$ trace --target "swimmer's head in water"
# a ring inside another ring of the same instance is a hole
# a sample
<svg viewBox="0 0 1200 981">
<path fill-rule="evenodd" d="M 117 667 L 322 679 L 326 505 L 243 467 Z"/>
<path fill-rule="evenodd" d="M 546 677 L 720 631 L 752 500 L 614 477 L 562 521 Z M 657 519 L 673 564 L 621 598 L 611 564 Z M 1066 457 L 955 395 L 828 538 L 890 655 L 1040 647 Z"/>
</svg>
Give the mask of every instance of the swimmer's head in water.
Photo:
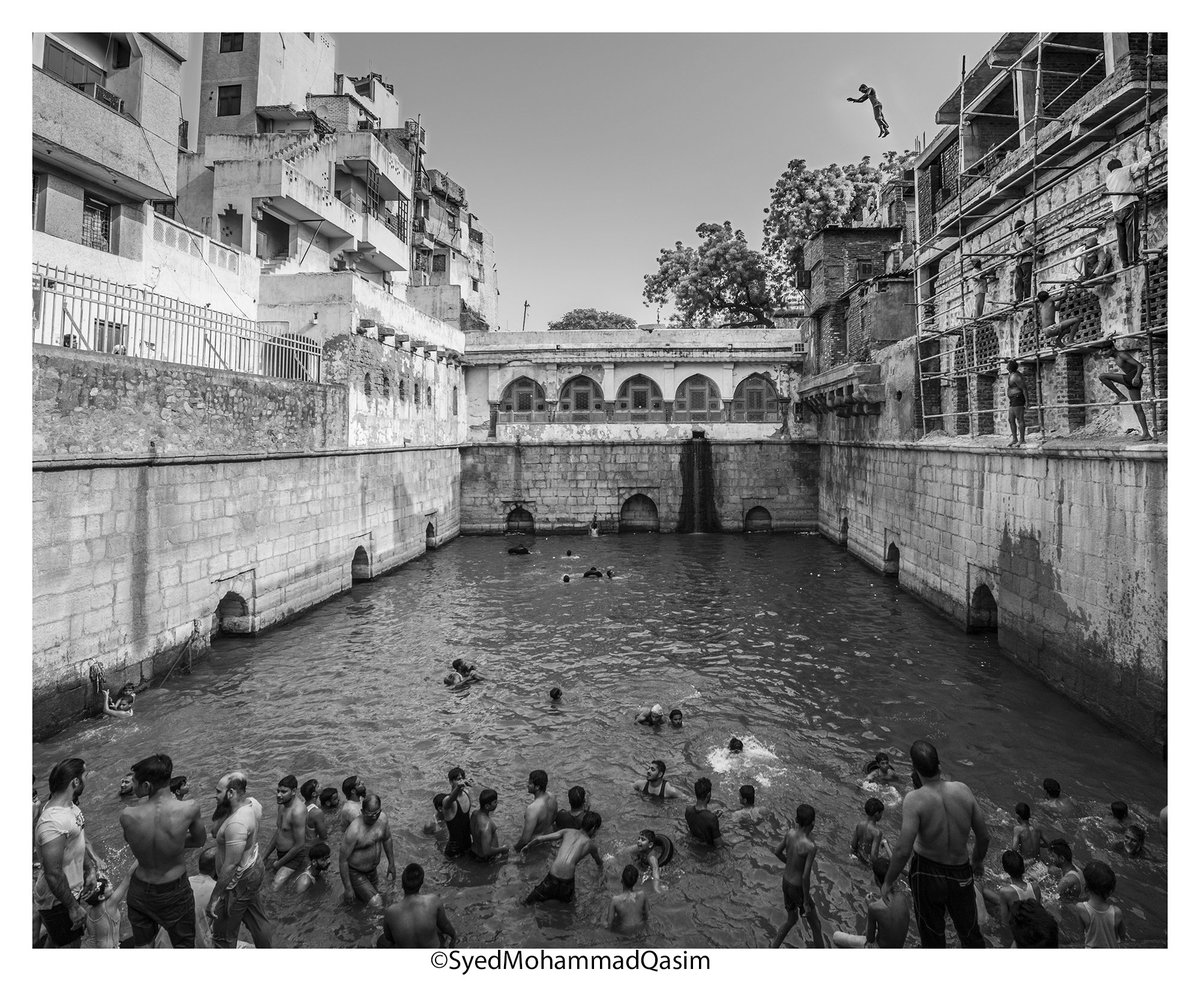
<svg viewBox="0 0 1200 981">
<path fill-rule="evenodd" d="M 134 777 L 132 772 L 128 772 L 120 781 L 119 790 L 119 796 L 125 797 L 134 794 Z"/>
<path fill-rule="evenodd" d="M 712 788 L 712 784 L 710 779 L 706 777 L 701 777 L 694 782 L 694 786 L 695 796 L 698 802 L 707 801 L 711 796 Z"/>
<path fill-rule="evenodd" d="M 622 871 L 621 877 L 623 885 L 626 890 L 632 890 L 638 882 L 641 874 L 635 865 L 627 864 Z"/>
<path fill-rule="evenodd" d="M 562 578 L 562 582 L 567 583 L 571 582 L 570 581 L 570 576 L 565 574 L 564 574 Z"/>
<path fill-rule="evenodd" d="M 568 800 L 570 808 L 574 810 L 580 809 L 584 806 L 586 798 L 586 789 L 577 785 L 572 787 L 568 791 Z"/>
<path fill-rule="evenodd" d="M 742 785 L 739 789 L 739 794 L 741 802 L 744 806 L 751 807 L 755 805 L 756 790 L 754 785 Z"/>
<path fill-rule="evenodd" d="M 498 802 L 498 794 L 494 789 L 486 788 L 480 792 L 478 800 L 479 808 L 486 812 L 494 811 Z"/>
<path fill-rule="evenodd" d="M 796 815 L 797 825 L 802 829 L 811 829 L 815 822 L 815 809 L 810 805 L 806 804 L 802 804 L 797 806 Z"/>
<path fill-rule="evenodd" d="M 1136 825 L 1132 825 L 1126 831 L 1123 840 L 1123 846 L 1126 853 L 1131 856 L 1135 856 L 1140 854 L 1144 848 L 1146 833 L 1144 829 Z"/>
<path fill-rule="evenodd" d="M 1064 838 L 1056 838 L 1048 843 L 1047 847 L 1051 855 L 1051 860 L 1054 865 L 1061 867 L 1072 862 L 1073 854 L 1070 844 Z"/>
<path fill-rule="evenodd" d="M 1019 852 L 1010 849 L 1003 852 L 1001 859 L 1001 863 L 1005 872 L 1013 878 L 1019 878 L 1023 877 L 1025 869 L 1025 863 L 1023 858 Z"/>
<path fill-rule="evenodd" d="M 639 833 L 636 843 L 637 850 L 640 852 L 645 852 L 656 846 L 658 840 L 656 832 L 650 829 L 645 829 Z"/>
<path fill-rule="evenodd" d="M 872 864 L 872 871 L 875 881 L 878 886 L 882 886 L 890 866 L 890 859 L 881 856 L 876 858 Z"/>
<path fill-rule="evenodd" d="M 648 764 L 646 771 L 647 778 L 650 780 L 657 780 L 665 777 L 666 769 L 666 765 L 664 761 L 655 759 Z"/>
<path fill-rule="evenodd" d="M 882 815 L 885 809 L 883 803 L 878 798 L 872 797 L 865 802 L 864 810 L 868 817 L 878 817 Z"/>
<path fill-rule="evenodd" d="M 402 890 L 405 895 L 412 895 L 418 893 L 424 881 L 424 872 L 422 866 L 415 863 L 411 863 L 404 868 L 401 877 L 401 884 Z"/>
<path fill-rule="evenodd" d="M 172 777 L 169 786 L 172 794 L 180 800 L 185 799 L 189 793 L 188 778 L 184 775 Z"/>
<path fill-rule="evenodd" d="M 310 779 L 300 786 L 300 793 L 302 798 L 306 804 L 313 802 L 319 787 L 319 782 L 315 779 Z"/>
<path fill-rule="evenodd" d="M 443 679 L 443 685 L 452 687 L 455 686 L 463 681 L 462 676 L 457 671 L 451 670 Z"/>
<path fill-rule="evenodd" d="M 1123 801 L 1115 801 L 1110 804 L 1112 816 L 1119 821 L 1125 820 L 1128 814 L 1128 805 Z"/>
<path fill-rule="evenodd" d="M 336 788 L 328 787 L 321 790 L 319 795 L 320 807 L 327 809 L 337 808 L 339 804 L 339 796 Z"/>
<path fill-rule="evenodd" d="M 1114 890 L 1116 885 L 1116 877 L 1110 866 L 1103 862 L 1094 861 L 1087 864 L 1083 870 L 1083 879 L 1088 891 L 1102 900 L 1107 900 Z"/>
<path fill-rule="evenodd" d="M 367 796 L 363 802 L 361 814 L 363 821 L 368 827 L 374 825 L 379 818 L 382 810 L 380 798 L 376 795 L 372 794 Z"/>
<path fill-rule="evenodd" d="M 448 771 L 448 779 L 452 786 L 458 782 L 458 781 L 466 779 L 465 771 L 460 767 L 455 767 Z"/>
<path fill-rule="evenodd" d="M 1052 778 L 1046 778 L 1043 782 L 1043 788 L 1047 795 L 1052 799 L 1056 799 L 1060 796 L 1061 790 L 1059 782 Z"/>
<path fill-rule="evenodd" d="M 357 795 L 361 796 L 358 789 L 361 782 L 357 774 L 344 779 L 342 785 L 342 792 L 347 800 L 351 799 L 352 795 Z"/>
<path fill-rule="evenodd" d="M 741 740 L 736 737 L 732 737 L 729 742 L 728 749 L 730 753 L 740 753 L 743 749 L 743 744 Z"/>
<path fill-rule="evenodd" d="M 591 837 L 598 831 L 601 825 L 601 816 L 596 812 L 590 811 L 582 817 L 580 824 L 580 829 Z"/>
<path fill-rule="evenodd" d="M 556 701 L 562 698 L 562 692 L 560 688 L 556 686 L 551 689 L 549 693 L 551 700 Z"/>
<path fill-rule="evenodd" d="M 916 740 L 910 748 L 910 757 L 917 773 L 923 778 L 932 778 L 938 775 L 940 763 L 936 748 L 926 740 Z"/>
<path fill-rule="evenodd" d="M 670 710 L 669 717 L 669 722 L 672 727 L 679 728 L 683 726 L 683 714 L 681 710 L 677 708 Z"/>
<path fill-rule="evenodd" d="M 1018 802 L 1014 808 L 1014 812 L 1021 821 L 1025 822 L 1029 821 L 1031 812 L 1028 803 L 1022 802 Z"/>
<path fill-rule="evenodd" d="M 277 801 L 282 804 L 289 804 L 297 792 L 298 784 L 297 778 L 293 775 L 287 775 L 279 781 L 276 792 Z"/>
<path fill-rule="evenodd" d="M 528 784 L 529 792 L 536 794 L 544 792 L 548 784 L 548 776 L 544 770 L 539 769 L 530 772 L 528 780 Z"/>
<path fill-rule="evenodd" d="M 571 549 L 567 549 L 566 554 L 567 557 L 572 557 L 573 553 Z"/>
<path fill-rule="evenodd" d="M 308 853 L 308 857 L 311 864 L 315 866 L 318 871 L 322 871 L 328 868 L 331 863 L 331 852 L 329 846 L 324 842 L 316 842 L 310 849 Z"/>
</svg>

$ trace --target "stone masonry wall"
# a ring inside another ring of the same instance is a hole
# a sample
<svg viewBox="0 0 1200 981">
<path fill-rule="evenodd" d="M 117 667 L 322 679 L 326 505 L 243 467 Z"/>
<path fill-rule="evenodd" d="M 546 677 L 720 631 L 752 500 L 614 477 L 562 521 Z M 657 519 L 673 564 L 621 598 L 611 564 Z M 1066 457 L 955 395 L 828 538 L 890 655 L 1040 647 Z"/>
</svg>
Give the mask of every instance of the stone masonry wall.
<svg viewBox="0 0 1200 981">
<path fill-rule="evenodd" d="M 1166 450 L 1158 447 L 1129 450 L 1043 450 L 1037 454 L 959 446 L 926 447 L 912 444 L 862 446 L 843 443 L 821 446 L 820 489 L 820 530 L 836 541 L 842 517 L 848 518 L 848 550 L 881 571 L 890 544 L 898 546 L 900 585 L 967 627 L 975 590 L 986 585 L 998 607 L 998 641 L 1008 655 L 1068 697 L 1145 744 L 1160 745 L 1166 738 L 1167 517 Z"/>
<path fill-rule="evenodd" d="M 459 453 L 457 448 L 299 454 L 248 461 L 213 458 L 208 462 L 34 470 L 33 479 L 33 688 L 35 737 L 86 713 L 90 700 L 89 673 L 95 665 L 114 686 L 161 675 L 188 649 L 203 651 L 215 626 L 215 610 L 229 592 L 244 599 L 248 613 L 239 628 L 254 631 L 276 624 L 350 587 L 353 557 L 360 546 L 366 551 L 371 577 L 425 552 L 430 524 L 437 544 L 458 534 Z"/>
<path fill-rule="evenodd" d="M 673 532 L 679 523 L 684 487 L 681 463 L 687 441 L 604 443 L 479 444 L 462 449 L 462 532 L 467 533 L 503 533 L 508 513 L 518 504 L 533 515 L 536 533 L 583 532 L 595 513 L 605 533 L 617 532 L 622 504 L 637 493 L 649 497 L 657 507 L 661 532 Z M 724 531 L 741 531 L 747 510 L 760 505 L 770 512 L 774 530 L 813 529 L 816 523 L 817 449 L 812 443 L 710 440 L 716 513 Z"/>
</svg>

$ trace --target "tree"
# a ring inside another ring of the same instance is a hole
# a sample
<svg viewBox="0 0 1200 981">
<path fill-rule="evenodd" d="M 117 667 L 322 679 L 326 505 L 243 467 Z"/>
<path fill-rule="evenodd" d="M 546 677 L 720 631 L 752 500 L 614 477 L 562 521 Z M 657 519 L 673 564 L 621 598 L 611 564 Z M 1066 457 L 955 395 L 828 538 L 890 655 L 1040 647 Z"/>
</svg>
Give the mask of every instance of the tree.
<svg viewBox="0 0 1200 981">
<path fill-rule="evenodd" d="M 729 221 L 722 224 L 706 223 L 696 227 L 701 242 L 696 248 L 677 241 L 673 250 L 661 249 L 656 273 L 645 276 L 644 296 L 648 304 L 673 301 L 675 309 L 672 320 L 684 327 L 706 327 L 715 323 L 728 327 L 761 326 L 774 327 L 770 312 L 782 303 L 782 295 L 762 254 L 749 246 L 742 231 L 733 229 Z"/>
<path fill-rule="evenodd" d="M 788 277 L 804 241 L 826 226 L 847 225 L 868 204 L 884 183 L 911 163 L 914 154 L 887 151 L 878 167 L 871 164 L 869 156 L 865 156 L 856 164 L 830 164 L 816 171 L 808 170 L 805 159 L 792 160 L 773 188 L 763 225 L 764 250 L 775 271 Z"/>
<path fill-rule="evenodd" d="M 566 313 L 558 320 L 548 325 L 548 330 L 622 330 L 635 328 L 638 324 L 633 318 L 608 311 L 599 311 L 593 308 L 576 308 Z"/>
</svg>

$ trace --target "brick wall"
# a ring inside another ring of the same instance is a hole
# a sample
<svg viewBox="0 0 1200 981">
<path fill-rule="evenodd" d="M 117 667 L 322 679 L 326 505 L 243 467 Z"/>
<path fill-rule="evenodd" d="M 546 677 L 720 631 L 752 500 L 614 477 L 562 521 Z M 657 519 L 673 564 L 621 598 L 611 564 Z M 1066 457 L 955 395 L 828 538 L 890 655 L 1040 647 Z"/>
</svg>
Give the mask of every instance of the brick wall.
<svg viewBox="0 0 1200 981">
<path fill-rule="evenodd" d="M 1167 518 L 1166 451 L 1160 448 L 1129 452 L 1066 450 L 1031 453 L 961 448 L 841 445 L 821 446 L 820 531 L 836 541 L 843 507 L 849 512 L 849 550 L 880 571 L 889 543 L 900 548 L 899 584 L 965 626 L 973 593 L 982 584 L 992 592 L 999 611 L 999 643 L 1006 654 L 1078 703 L 1145 744 L 1160 744 L 1166 735 Z"/>
</svg>

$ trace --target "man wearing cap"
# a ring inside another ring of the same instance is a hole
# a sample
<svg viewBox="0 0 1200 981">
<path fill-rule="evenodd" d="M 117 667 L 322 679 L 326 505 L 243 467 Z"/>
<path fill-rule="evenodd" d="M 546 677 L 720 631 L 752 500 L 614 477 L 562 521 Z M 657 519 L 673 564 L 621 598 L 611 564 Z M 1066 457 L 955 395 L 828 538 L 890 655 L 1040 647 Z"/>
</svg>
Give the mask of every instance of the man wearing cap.
<svg viewBox="0 0 1200 981">
<path fill-rule="evenodd" d="M 656 703 L 651 708 L 640 708 L 635 718 L 635 722 L 639 724 L 656 727 L 660 726 L 664 720 L 664 712 L 661 704 Z"/>
</svg>

